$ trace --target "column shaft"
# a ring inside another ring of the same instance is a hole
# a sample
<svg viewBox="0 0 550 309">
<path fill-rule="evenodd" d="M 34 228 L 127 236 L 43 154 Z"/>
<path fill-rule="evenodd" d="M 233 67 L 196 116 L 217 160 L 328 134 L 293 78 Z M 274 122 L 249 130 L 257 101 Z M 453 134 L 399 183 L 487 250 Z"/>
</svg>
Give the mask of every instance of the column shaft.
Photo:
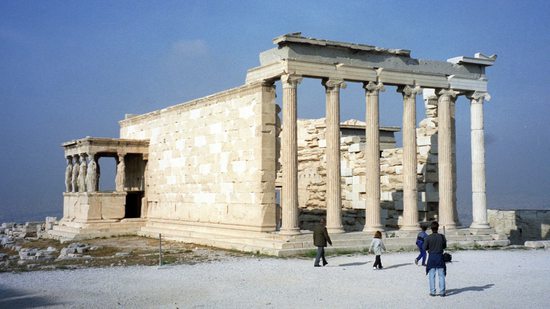
<svg viewBox="0 0 550 309">
<path fill-rule="evenodd" d="M 472 209 L 473 221 L 470 228 L 485 229 L 490 228 L 487 219 L 486 190 L 485 165 L 484 125 L 483 114 L 483 102 L 484 98 L 489 99 L 488 93 L 475 93 L 471 98 L 471 147 L 472 169 Z"/>
<path fill-rule="evenodd" d="M 298 200 L 298 182 L 297 137 L 297 86 L 301 80 L 301 77 L 292 75 L 283 75 L 281 79 L 283 87 L 283 117 L 282 150 L 283 178 L 281 202 L 282 200 L 282 225 L 280 231 L 281 234 L 300 234 L 298 215 L 299 217 Z"/>
<path fill-rule="evenodd" d="M 439 92 L 438 109 L 438 149 L 439 189 L 439 224 L 448 229 L 452 229 L 456 228 L 454 210 L 453 187 L 453 172 L 452 139 L 451 103 L 458 92 L 451 90 L 443 90 Z"/>
<path fill-rule="evenodd" d="M 326 165 L 327 175 L 326 186 L 327 230 L 331 233 L 343 233 L 344 231 L 342 223 L 341 182 L 340 147 L 340 89 L 345 87 L 343 80 L 325 80 L 324 84 L 326 88 L 326 156 L 327 163 Z"/>
<path fill-rule="evenodd" d="M 363 87 L 366 89 L 366 164 L 367 171 L 366 188 L 366 204 L 365 223 L 364 232 L 373 232 L 378 230 L 383 231 L 383 226 L 381 222 L 380 195 L 380 168 L 379 123 L 379 91 L 383 91 L 383 83 L 378 83 L 370 82 Z"/>
<path fill-rule="evenodd" d="M 403 196 L 403 221 L 402 230 L 414 231 L 419 230 L 418 221 L 418 207 L 417 203 L 418 199 L 417 188 L 417 154 L 416 131 L 416 94 L 420 92 L 420 87 L 414 87 L 406 86 L 399 89 L 403 94 L 403 102 L 404 106 L 403 115 Z"/>
</svg>

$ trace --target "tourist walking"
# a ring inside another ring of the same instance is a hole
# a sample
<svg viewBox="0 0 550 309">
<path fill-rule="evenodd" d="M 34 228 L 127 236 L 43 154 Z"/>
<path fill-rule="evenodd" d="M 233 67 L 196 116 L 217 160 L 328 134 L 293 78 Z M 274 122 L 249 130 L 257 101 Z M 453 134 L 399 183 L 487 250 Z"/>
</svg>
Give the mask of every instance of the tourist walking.
<svg viewBox="0 0 550 309">
<path fill-rule="evenodd" d="M 376 231 L 373 239 L 370 246 L 370 252 L 374 254 L 375 254 L 375 261 L 373 265 L 373 269 L 382 269 L 383 267 L 381 261 L 381 256 L 382 252 L 386 250 L 385 246 L 382 240 L 382 234 L 380 231 Z"/>
<path fill-rule="evenodd" d="M 436 296 L 435 280 L 436 272 L 439 280 L 439 296 L 445 297 L 446 293 L 445 281 L 446 271 L 446 267 L 443 255 L 443 251 L 446 247 L 446 239 L 444 235 L 438 233 L 438 229 L 439 225 L 437 221 L 431 223 L 432 234 L 425 238 L 423 249 L 429 252 L 428 261 L 426 267 L 426 273 L 429 278 L 429 282 L 430 296 Z"/>
<path fill-rule="evenodd" d="M 418 263 L 421 259 L 421 265 L 425 267 L 426 256 L 426 252 L 423 247 L 423 246 L 425 239 L 428 235 L 426 232 L 427 228 L 427 225 L 423 224 L 421 226 L 421 231 L 417 234 L 416 244 L 420 252 L 417 258 L 415 258 L 415 264 L 418 265 Z"/>
<path fill-rule="evenodd" d="M 320 267 L 320 261 L 322 258 L 323 266 L 327 265 L 328 263 L 325 257 L 325 248 L 328 242 L 332 247 L 332 242 L 329 236 L 328 232 L 326 228 L 326 220 L 323 218 L 321 218 L 319 224 L 316 225 L 313 232 L 313 237 L 314 245 L 317 246 L 317 252 L 314 264 L 315 267 Z"/>
</svg>

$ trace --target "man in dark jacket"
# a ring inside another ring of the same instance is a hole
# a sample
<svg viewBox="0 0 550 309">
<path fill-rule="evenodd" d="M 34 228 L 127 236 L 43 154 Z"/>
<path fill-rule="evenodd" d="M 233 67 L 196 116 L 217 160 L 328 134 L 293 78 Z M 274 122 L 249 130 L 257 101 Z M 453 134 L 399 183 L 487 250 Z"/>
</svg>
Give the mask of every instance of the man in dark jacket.
<svg viewBox="0 0 550 309">
<path fill-rule="evenodd" d="M 426 272 L 429 277 L 430 296 L 436 296 L 435 279 L 435 274 L 438 273 L 440 296 L 444 297 L 446 293 L 445 283 L 446 267 L 443 257 L 444 250 L 446 247 L 446 239 L 444 235 L 438 233 L 438 229 L 439 225 L 437 221 L 431 223 L 432 234 L 425 238 L 423 249 L 429 252 L 428 261 L 426 267 Z"/>
<path fill-rule="evenodd" d="M 321 218 L 319 224 L 315 226 L 313 233 L 313 237 L 314 245 L 317 246 L 317 252 L 315 261 L 314 266 L 316 267 L 320 267 L 320 259 L 322 258 L 323 262 L 323 266 L 327 265 L 328 263 L 325 258 L 325 251 L 324 249 L 327 245 L 327 241 L 332 247 L 332 243 L 327 231 L 326 226 L 326 222 L 324 218 Z"/>
</svg>

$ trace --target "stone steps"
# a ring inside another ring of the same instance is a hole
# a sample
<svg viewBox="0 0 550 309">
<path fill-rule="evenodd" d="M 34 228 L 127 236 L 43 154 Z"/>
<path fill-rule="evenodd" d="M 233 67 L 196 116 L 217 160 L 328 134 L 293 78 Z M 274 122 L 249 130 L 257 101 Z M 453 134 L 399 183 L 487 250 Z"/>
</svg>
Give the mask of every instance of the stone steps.
<svg viewBox="0 0 550 309">
<path fill-rule="evenodd" d="M 144 220 L 136 219 L 127 219 L 122 221 L 110 222 L 103 222 L 101 221 L 85 223 L 71 222 L 63 222 L 57 225 L 53 226 L 52 230 L 47 231 L 50 238 L 56 239 L 63 243 L 68 241 L 88 239 L 93 238 L 110 237 L 128 235 L 135 235 L 141 228 L 145 222 Z"/>
<path fill-rule="evenodd" d="M 160 219 L 149 219 L 146 224 L 133 233 L 144 237 L 157 238 L 161 233 L 163 239 L 185 242 L 231 250 L 259 253 L 268 255 L 281 256 L 303 255 L 315 250 L 311 231 L 301 231 L 301 234 L 292 236 L 282 235 L 277 232 L 263 232 L 231 228 L 214 227 L 199 223 L 182 223 L 177 221 Z M 498 234 L 482 233 L 473 234 L 467 229 L 447 231 L 448 248 L 471 248 L 505 246 L 509 245 L 508 239 L 500 239 Z M 330 235 L 334 245 L 327 247 L 327 252 L 361 252 L 369 249 L 372 238 L 372 233 L 358 232 L 350 232 Z M 93 226 L 93 231 L 88 232 L 86 227 L 82 228 L 77 226 L 57 225 L 51 233 L 56 239 L 67 240 L 76 240 L 99 237 L 104 237 L 107 230 L 112 234 L 125 231 L 114 229 L 108 226 L 116 224 L 106 224 L 98 229 L 97 225 Z M 416 251 L 416 233 L 396 231 L 386 231 L 384 241 L 386 248 L 390 251 Z"/>
</svg>

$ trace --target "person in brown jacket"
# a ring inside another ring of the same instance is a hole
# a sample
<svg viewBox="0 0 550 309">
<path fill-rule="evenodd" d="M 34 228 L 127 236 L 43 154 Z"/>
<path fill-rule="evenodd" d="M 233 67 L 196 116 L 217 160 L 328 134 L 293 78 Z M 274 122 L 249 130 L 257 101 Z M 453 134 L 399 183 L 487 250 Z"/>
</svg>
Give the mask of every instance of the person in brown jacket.
<svg viewBox="0 0 550 309">
<path fill-rule="evenodd" d="M 324 266 L 328 264 L 325 257 L 325 251 L 324 249 L 327 245 L 327 241 L 332 247 L 332 243 L 327 231 L 326 226 L 326 220 L 323 218 L 321 218 L 319 224 L 315 226 L 313 233 L 313 237 L 314 245 L 317 246 L 317 252 L 315 261 L 314 266 L 316 267 L 320 267 L 320 260 L 322 257 L 323 265 Z"/>
</svg>

